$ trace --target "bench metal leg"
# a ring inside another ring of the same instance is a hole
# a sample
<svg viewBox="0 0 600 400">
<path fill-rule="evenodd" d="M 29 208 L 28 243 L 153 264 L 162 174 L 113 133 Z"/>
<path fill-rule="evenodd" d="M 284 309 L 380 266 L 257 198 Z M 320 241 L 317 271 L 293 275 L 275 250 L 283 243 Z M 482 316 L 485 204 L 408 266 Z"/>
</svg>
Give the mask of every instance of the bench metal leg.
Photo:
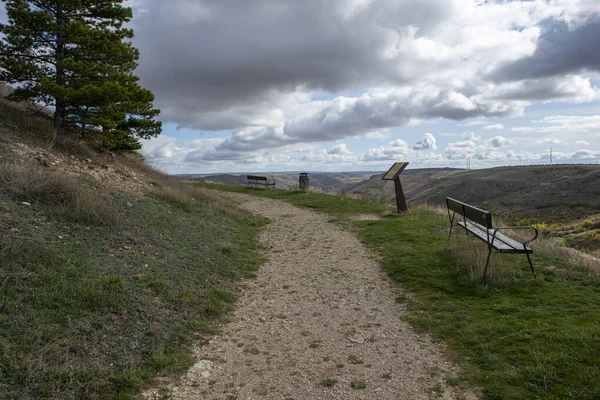
<svg viewBox="0 0 600 400">
<path fill-rule="evenodd" d="M 534 277 L 535 278 L 536 276 L 533 266 L 530 256 L 530 254 L 529 253 L 525 253 L 528 259 L 531 270 Z"/>
<path fill-rule="evenodd" d="M 448 234 L 448 238 L 447 240 L 449 245 L 449 243 L 453 227 L 454 217 L 455 219 L 455 213 L 453 213 L 452 217 L 451 217 L 449 233 Z"/>
<path fill-rule="evenodd" d="M 483 276 L 484 281 L 486 278 L 487 270 L 489 265 L 490 259 L 492 253 L 492 249 L 490 246 L 489 250 L 485 266 Z"/>
</svg>

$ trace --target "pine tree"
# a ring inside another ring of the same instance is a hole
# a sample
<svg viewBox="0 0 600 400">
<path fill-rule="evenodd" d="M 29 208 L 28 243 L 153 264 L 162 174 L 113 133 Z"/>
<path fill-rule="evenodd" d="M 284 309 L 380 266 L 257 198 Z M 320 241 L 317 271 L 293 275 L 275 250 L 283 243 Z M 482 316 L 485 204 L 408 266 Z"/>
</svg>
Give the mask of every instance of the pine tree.
<svg viewBox="0 0 600 400">
<path fill-rule="evenodd" d="M 140 52 L 130 43 L 134 32 L 123 25 L 132 19 L 132 9 L 122 6 L 123 0 L 4 0 L 8 17 L 8 23 L 0 26 L 0 30 L 5 36 L 0 42 L 0 81 L 15 85 L 16 89 L 9 98 L 16 101 L 30 100 L 52 108 L 55 128 L 55 141 L 63 138 L 65 129 L 74 130 L 84 136 L 97 139 L 106 147 L 112 149 L 136 149 L 140 147 L 138 139 L 154 137 L 161 133 L 161 123 L 155 119 L 160 112 L 151 105 L 155 97 L 151 92 L 138 86 L 138 78 L 133 74 Z"/>
</svg>

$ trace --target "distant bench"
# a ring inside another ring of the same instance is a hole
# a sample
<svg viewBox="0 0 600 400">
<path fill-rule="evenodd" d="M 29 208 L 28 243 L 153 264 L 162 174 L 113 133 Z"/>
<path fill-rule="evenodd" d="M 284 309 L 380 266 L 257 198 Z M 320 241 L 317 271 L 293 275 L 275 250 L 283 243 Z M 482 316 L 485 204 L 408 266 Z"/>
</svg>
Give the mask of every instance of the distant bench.
<svg viewBox="0 0 600 400">
<path fill-rule="evenodd" d="M 462 216 L 462 220 L 455 224 L 465 229 L 468 236 L 470 234 L 486 243 L 489 249 L 483 275 L 485 280 L 492 250 L 501 253 L 526 254 L 533 276 L 535 273 L 530 256 L 534 251 L 526 245 L 538 238 L 538 230 L 533 227 L 526 227 L 522 226 L 514 227 L 505 227 L 494 229 L 492 226 L 492 216 L 490 212 L 475 207 L 451 198 L 446 198 L 446 202 L 450 221 L 450 228 L 448 236 L 449 242 L 455 220 L 456 214 Z M 498 231 L 505 230 L 522 230 L 524 229 L 533 231 L 533 237 L 526 241 L 520 242 L 505 235 Z"/>
<path fill-rule="evenodd" d="M 248 186 L 260 187 L 261 186 L 267 188 L 271 185 L 274 189 L 275 187 L 275 180 L 270 180 L 266 177 L 262 176 L 258 176 L 248 175 L 247 174 Z"/>
</svg>

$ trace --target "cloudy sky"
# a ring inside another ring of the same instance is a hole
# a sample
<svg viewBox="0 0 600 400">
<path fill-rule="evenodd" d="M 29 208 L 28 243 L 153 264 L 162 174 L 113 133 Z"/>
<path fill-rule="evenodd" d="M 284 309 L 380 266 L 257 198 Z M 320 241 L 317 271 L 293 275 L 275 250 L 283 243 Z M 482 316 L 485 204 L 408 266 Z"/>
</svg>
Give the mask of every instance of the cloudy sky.
<svg viewBox="0 0 600 400">
<path fill-rule="evenodd" d="M 412 167 L 464 167 L 469 156 L 473 167 L 548 163 L 551 147 L 555 161 L 600 163 L 600 1 L 594 0 L 214 0 L 131 0 L 134 11 L 135 44 L 142 53 L 137 72 L 143 85 L 154 92 L 164 125 L 164 135 L 144 143 L 142 153 L 153 165 L 172 173 L 189 173 L 310 170 L 384 170 L 394 161 L 409 161 Z"/>
</svg>

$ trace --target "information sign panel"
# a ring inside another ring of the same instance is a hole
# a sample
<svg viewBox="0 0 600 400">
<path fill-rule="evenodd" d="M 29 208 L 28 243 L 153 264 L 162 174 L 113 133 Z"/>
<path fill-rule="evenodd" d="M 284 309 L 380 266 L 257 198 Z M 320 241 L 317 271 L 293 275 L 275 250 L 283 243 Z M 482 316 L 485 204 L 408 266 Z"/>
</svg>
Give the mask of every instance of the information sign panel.
<svg viewBox="0 0 600 400">
<path fill-rule="evenodd" d="M 381 179 L 384 180 L 392 180 L 394 181 L 396 196 L 397 210 L 399 214 L 407 213 L 408 210 L 405 198 L 400 180 L 400 175 L 409 163 L 407 162 L 398 162 L 393 165 Z"/>
<path fill-rule="evenodd" d="M 381 179 L 384 180 L 394 180 L 401 173 L 402 173 L 409 163 L 407 162 L 396 162 Z"/>
</svg>

